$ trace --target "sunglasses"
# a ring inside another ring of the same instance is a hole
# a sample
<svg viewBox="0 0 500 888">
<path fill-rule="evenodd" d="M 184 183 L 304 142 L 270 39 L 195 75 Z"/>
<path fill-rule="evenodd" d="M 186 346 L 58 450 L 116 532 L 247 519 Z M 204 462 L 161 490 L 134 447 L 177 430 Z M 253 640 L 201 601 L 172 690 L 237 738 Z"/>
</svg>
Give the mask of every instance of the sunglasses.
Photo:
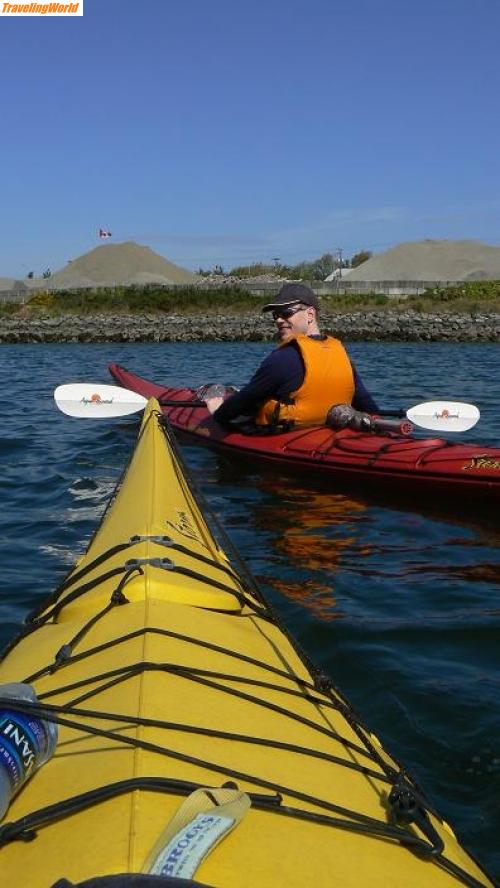
<svg viewBox="0 0 500 888">
<path fill-rule="evenodd" d="M 279 318 L 286 320 L 290 318 L 297 313 L 305 309 L 307 306 L 301 305 L 296 307 L 292 306 L 284 307 L 281 309 L 276 309 L 272 311 L 272 316 L 275 321 Z"/>
</svg>

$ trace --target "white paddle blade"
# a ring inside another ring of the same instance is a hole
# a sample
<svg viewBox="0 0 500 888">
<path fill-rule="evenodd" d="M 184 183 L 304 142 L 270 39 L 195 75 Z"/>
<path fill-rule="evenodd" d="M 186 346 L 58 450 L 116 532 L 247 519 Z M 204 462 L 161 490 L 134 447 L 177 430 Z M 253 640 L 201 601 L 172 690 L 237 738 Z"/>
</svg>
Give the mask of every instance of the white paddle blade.
<svg viewBox="0 0 500 888">
<path fill-rule="evenodd" d="M 73 383 L 58 386 L 53 394 L 57 407 L 66 415 L 79 418 L 103 419 L 128 415 L 143 410 L 147 403 L 147 399 L 136 393 L 120 387 L 96 383 Z"/>
<path fill-rule="evenodd" d="M 448 401 L 431 401 L 411 407 L 407 413 L 408 419 L 423 428 L 443 432 L 464 432 L 475 426 L 480 417 L 480 412 L 475 405 L 460 402 Z"/>
</svg>

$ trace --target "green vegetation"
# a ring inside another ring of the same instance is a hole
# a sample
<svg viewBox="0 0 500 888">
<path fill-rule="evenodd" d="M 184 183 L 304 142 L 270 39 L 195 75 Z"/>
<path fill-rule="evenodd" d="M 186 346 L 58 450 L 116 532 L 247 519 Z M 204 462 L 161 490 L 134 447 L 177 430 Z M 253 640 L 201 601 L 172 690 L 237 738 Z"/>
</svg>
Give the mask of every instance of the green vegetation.
<svg viewBox="0 0 500 888">
<path fill-rule="evenodd" d="M 406 297 L 389 297 L 382 294 L 361 294 L 349 293 L 323 297 L 322 301 L 326 309 L 333 312 L 384 308 L 395 311 L 413 310 L 423 313 L 447 312 L 452 313 L 493 313 L 500 312 L 500 281 L 472 281 L 447 288 L 443 287 L 427 290 L 420 294 Z"/>
<path fill-rule="evenodd" d="M 226 312 L 231 314 L 256 313 L 270 300 L 271 296 L 255 296 L 246 291 L 243 287 L 227 286 L 205 288 L 188 286 L 171 288 L 150 286 L 146 287 L 121 287 L 92 290 L 58 291 L 47 291 L 36 294 L 24 305 L 9 305 L 9 314 L 18 313 L 23 316 L 45 315 L 60 316 L 67 314 L 83 315 L 105 313 L 127 314 L 142 313 L 170 313 L 179 315 Z M 400 303 L 381 294 L 347 294 L 321 297 L 324 310 L 329 312 L 350 311 L 387 307 L 400 307 Z"/>
<path fill-rule="evenodd" d="M 402 309 L 406 303 L 406 300 L 397 300 L 391 299 L 385 295 L 376 293 L 367 293 L 363 294 L 351 293 L 334 295 L 322 296 L 321 299 L 323 310 L 329 312 L 346 312 L 377 309 L 385 308 L 385 307 Z"/>
<path fill-rule="evenodd" d="M 0 317 L 4 317 L 14 315 L 19 313 L 21 307 L 18 303 L 11 301 L 7 301 L 5 302 L 0 302 Z"/>
<path fill-rule="evenodd" d="M 464 282 L 451 287 L 441 287 L 428 290 L 418 296 L 410 296 L 406 301 L 409 308 L 428 312 L 437 311 L 435 310 L 460 313 L 467 312 L 473 313 L 482 312 L 500 312 L 500 281 L 474 281 Z M 416 308 L 419 303 L 421 308 Z"/>
<path fill-rule="evenodd" d="M 343 260 L 329 252 L 310 261 L 302 261 L 295 265 L 282 264 L 278 257 L 269 262 L 258 262 L 248 265 L 236 266 L 227 272 L 218 264 L 211 271 L 199 267 L 198 274 L 205 277 L 212 275 L 228 275 L 241 278 L 248 278 L 266 275 L 277 275 L 284 278 L 296 280 L 313 280 L 318 281 L 323 280 L 341 264 L 342 268 L 356 267 L 373 255 L 371 251 L 363 250 L 353 256 L 351 260 L 347 259 Z"/>
<path fill-rule="evenodd" d="M 451 287 L 444 287 L 427 290 L 424 295 L 425 298 L 432 298 L 443 302 L 464 299 L 475 299 L 480 301 L 487 302 L 500 299 L 500 280 L 474 281 L 463 282 Z"/>
<path fill-rule="evenodd" d="M 229 275 L 244 278 L 272 274 L 285 278 L 297 280 L 323 280 L 338 267 L 338 261 L 331 253 L 327 253 L 309 262 L 303 261 L 294 266 L 282 264 L 278 259 L 274 260 L 273 264 L 257 263 L 247 266 L 238 266 L 230 270 Z M 344 261 L 341 267 L 349 267 L 349 263 Z"/>
<path fill-rule="evenodd" d="M 46 291 L 36 294 L 25 304 L 6 303 L 0 310 L 0 314 L 28 316 L 44 315 L 59 316 L 69 314 L 84 315 L 104 313 L 126 314 L 167 313 L 184 315 L 204 313 L 213 314 L 221 312 L 231 314 L 258 313 L 264 304 L 270 301 L 270 296 L 254 296 L 242 287 L 220 285 L 222 287 L 184 287 L 166 288 L 161 286 L 104 288 L 93 290 L 86 289 L 71 291 Z M 348 294 L 325 296 L 321 298 L 324 310 L 330 312 L 376 309 L 387 306 L 392 307 L 395 301 L 381 294 Z"/>
<path fill-rule="evenodd" d="M 122 286 L 92 290 L 85 289 L 70 291 L 59 291 L 43 292 L 36 295 L 23 307 L 25 313 L 47 313 L 57 315 L 70 314 L 90 314 L 103 312 L 120 313 L 139 313 L 156 312 L 184 314 L 232 309 L 238 312 L 253 309 L 267 300 L 257 300 L 240 287 L 229 286 L 218 289 L 189 286 L 178 286 L 170 288 L 152 285 L 144 287 L 128 287 Z"/>
<path fill-rule="evenodd" d="M 46 291 L 36 294 L 26 303 L 0 302 L 0 316 L 6 317 L 18 315 L 22 317 L 41 315 L 61 316 L 67 314 L 83 315 L 105 313 L 167 313 L 181 315 L 226 313 L 231 314 L 256 313 L 265 303 L 270 301 L 270 296 L 253 296 L 243 286 L 224 286 L 218 287 L 179 286 L 170 288 L 158 286 L 105 288 L 93 290 L 84 289 L 72 291 Z M 468 313 L 487 312 L 500 312 L 500 281 L 474 281 L 461 284 L 454 287 L 429 290 L 417 296 L 393 298 L 377 293 L 360 294 L 356 293 L 323 295 L 321 299 L 324 311 L 331 313 L 370 310 L 386 310 L 401 311 L 412 309 L 423 313 L 444 312 Z"/>
<path fill-rule="evenodd" d="M 282 274 L 282 266 L 268 265 L 261 263 L 256 263 L 246 266 L 237 266 L 231 269 L 229 273 L 232 276 L 243 278 L 250 278 L 268 274 Z"/>
<path fill-rule="evenodd" d="M 356 268 L 371 258 L 373 254 L 371 251 L 365 250 L 366 251 L 361 251 L 352 257 L 350 265 L 352 268 Z"/>
</svg>

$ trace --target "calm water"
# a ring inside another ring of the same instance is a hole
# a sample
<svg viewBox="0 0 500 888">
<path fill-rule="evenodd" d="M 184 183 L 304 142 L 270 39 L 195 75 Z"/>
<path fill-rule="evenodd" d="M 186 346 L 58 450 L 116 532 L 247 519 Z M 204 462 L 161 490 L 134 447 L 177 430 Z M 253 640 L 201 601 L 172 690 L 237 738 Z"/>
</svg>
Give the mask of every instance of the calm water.
<svg viewBox="0 0 500 888">
<path fill-rule="evenodd" d="M 500 876 L 498 842 L 500 673 L 499 668 L 499 630 L 500 528 L 491 515 L 487 521 L 459 509 L 451 516 L 434 512 L 435 503 L 424 511 L 379 500 L 365 501 L 362 496 L 313 486 L 224 458 L 192 443 L 183 452 L 203 492 L 265 592 L 309 653 L 327 670 L 371 728 L 414 774 L 442 815 L 452 823 L 467 846 L 495 875 Z M 89 540 L 132 447 L 137 429 L 137 418 L 88 423 L 63 417 L 52 404 L 52 391 L 61 381 L 109 381 L 106 364 L 113 360 L 159 381 L 197 385 L 210 380 L 242 384 L 269 347 L 261 344 L 127 345 L 0 346 L 1 399 L 0 640 L 5 641 L 17 630 L 26 612 L 58 583 Z M 483 443 L 500 443 L 498 345 L 355 344 L 349 348 L 365 381 L 384 407 L 409 406 L 420 401 L 444 397 L 475 402 L 482 411 L 481 423 L 464 437 Z"/>
</svg>

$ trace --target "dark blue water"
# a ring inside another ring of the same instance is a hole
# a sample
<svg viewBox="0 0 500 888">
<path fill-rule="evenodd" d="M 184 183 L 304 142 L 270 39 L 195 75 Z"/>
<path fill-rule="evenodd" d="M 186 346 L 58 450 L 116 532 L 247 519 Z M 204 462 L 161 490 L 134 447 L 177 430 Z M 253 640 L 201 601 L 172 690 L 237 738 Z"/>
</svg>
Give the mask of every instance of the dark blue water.
<svg viewBox="0 0 500 888">
<path fill-rule="evenodd" d="M 453 824 L 467 847 L 496 875 L 500 875 L 498 841 L 500 782 L 499 718 L 500 710 L 499 631 L 500 530 L 497 516 L 482 518 L 458 507 L 453 515 L 442 511 L 442 503 L 429 503 L 427 508 L 370 499 L 298 480 L 224 458 L 199 445 L 182 447 L 191 470 L 230 537 L 295 636 L 334 679 L 370 727 L 418 779 L 441 814 Z M 127 345 L 1 346 L 0 529 L 0 641 L 10 638 L 34 603 L 53 589 L 88 542 L 136 439 L 137 417 L 98 423 L 67 419 L 53 407 L 52 390 L 63 381 L 109 381 L 106 364 L 113 360 L 161 382 L 197 385 L 208 380 L 243 383 L 269 346 L 259 344 Z M 366 383 L 383 406 L 410 406 L 421 401 L 444 397 L 475 402 L 482 411 L 481 423 L 464 438 L 490 444 L 500 443 L 498 345 L 397 344 L 355 343 L 349 348 Z"/>
</svg>

